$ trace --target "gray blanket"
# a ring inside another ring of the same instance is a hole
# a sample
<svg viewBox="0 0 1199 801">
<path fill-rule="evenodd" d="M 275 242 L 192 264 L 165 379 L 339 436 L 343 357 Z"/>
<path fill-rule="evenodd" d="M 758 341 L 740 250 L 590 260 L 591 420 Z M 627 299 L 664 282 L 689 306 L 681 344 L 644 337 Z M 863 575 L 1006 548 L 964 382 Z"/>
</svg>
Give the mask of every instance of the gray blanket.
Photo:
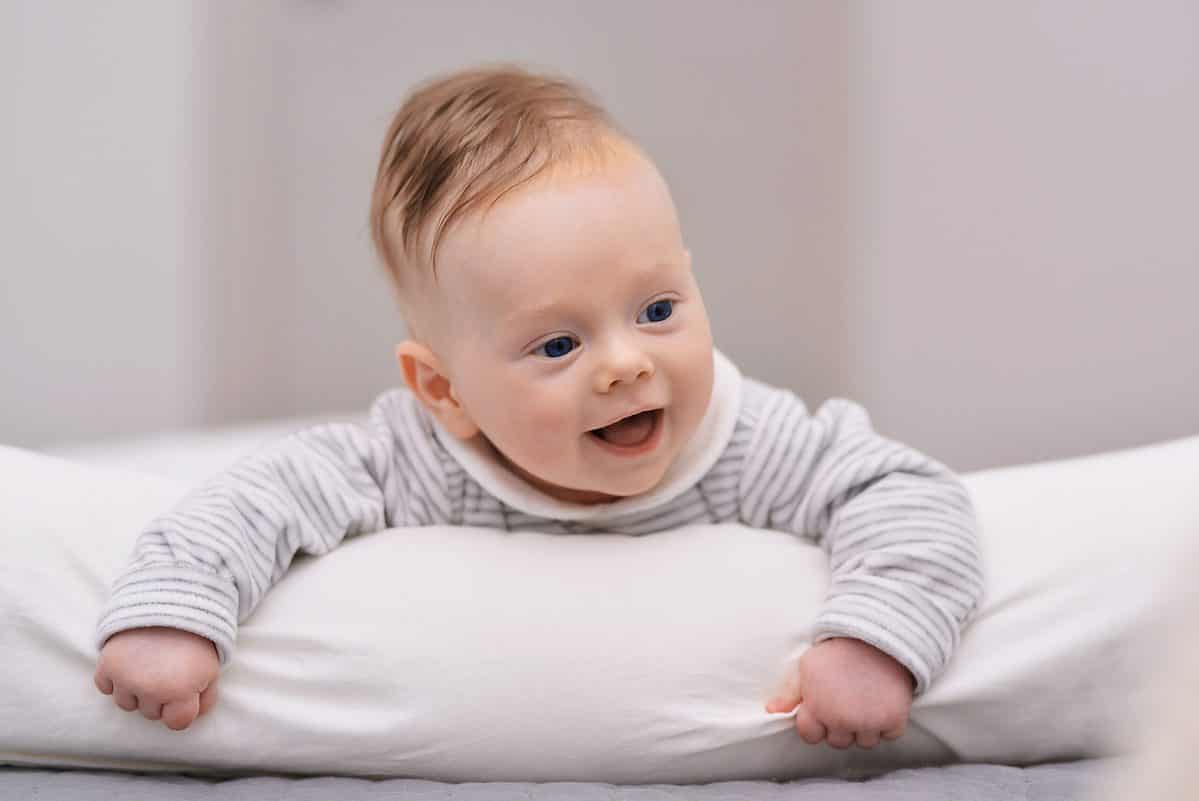
<svg viewBox="0 0 1199 801">
<path fill-rule="evenodd" d="M 901 770 L 868 780 L 810 779 L 781 783 L 754 781 L 691 785 L 661 785 L 627 786 L 587 783 L 445 783 L 411 779 L 371 780 L 331 777 L 309 778 L 255 777 L 219 781 L 168 775 L 147 775 L 89 771 L 0 768 L 0 799 L 38 799 L 42 801 L 63 801 L 81 799 L 110 799 L 124 801 L 271 801 L 278 799 L 358 801 L 386 799 L 397 801 L 877 801 L 901 799 L 916 801 L 1086 801 L 1092 798 L 1117 761 L 1110 759 L 1051 764 L 1025 768 L 978 764 Z"/>
</svg>

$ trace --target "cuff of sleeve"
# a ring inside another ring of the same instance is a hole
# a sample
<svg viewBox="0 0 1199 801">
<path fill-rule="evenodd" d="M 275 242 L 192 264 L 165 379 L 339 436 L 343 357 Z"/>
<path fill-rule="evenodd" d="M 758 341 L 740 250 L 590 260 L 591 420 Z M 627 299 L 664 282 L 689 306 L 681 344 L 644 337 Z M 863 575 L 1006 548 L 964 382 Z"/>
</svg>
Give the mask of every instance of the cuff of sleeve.
<svg viewBox="0 0 1199 801">
<path fill-rule="evenodd" d="M 948 661 L 948 651 L 952 644 L 946 645 L 936 629 L 924 621 L 881 604 L 875 595 L 842 594 L 830 598 L 815 622 L 813 641 L 817 642 L 836 637 L 847 637 L 864 641 L 889 655 L 909 670 L 915 679 L 914 697 L 922 694 Z"/>
<path fill-rule="evenodd" d="M 185 563 L 156 563 L 135 565 L 126 570 L 115 582 L 110 600 L 98 625 L 96 635 L 97 649 L 101 648 L 110 636 L 128 629 L 161 626 L 184 630 L 204 637 L 215 643 L 222 668 L 230 661 L 237 630 L 238 595 L 233 581 L 201 566 Z"/>
</svg>

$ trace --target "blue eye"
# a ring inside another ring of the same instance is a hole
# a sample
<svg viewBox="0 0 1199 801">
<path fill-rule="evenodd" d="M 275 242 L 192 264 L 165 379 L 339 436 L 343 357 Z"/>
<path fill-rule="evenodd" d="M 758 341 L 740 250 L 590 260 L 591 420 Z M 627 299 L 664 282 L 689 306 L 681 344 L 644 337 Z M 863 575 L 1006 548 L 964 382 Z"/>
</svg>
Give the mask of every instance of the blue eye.
<svg viewBox="0 0 1199 801">
<path fill-rule="evenodd" d="M 652 303 L 647 307 L 642 315 L 638 317 L 638 322 L 660 322 L 670 317 L 673 310 L 673 300 L 665 299 Z"/>
<path fill-rule="evenodd" d="M 567 354 L 574 348 L 574 342 L 570 337 L 564 336 L 559 336 L 548 341 L 538 348 L 538 350 L 551 358 L 558 358 Z"/>
</svg>

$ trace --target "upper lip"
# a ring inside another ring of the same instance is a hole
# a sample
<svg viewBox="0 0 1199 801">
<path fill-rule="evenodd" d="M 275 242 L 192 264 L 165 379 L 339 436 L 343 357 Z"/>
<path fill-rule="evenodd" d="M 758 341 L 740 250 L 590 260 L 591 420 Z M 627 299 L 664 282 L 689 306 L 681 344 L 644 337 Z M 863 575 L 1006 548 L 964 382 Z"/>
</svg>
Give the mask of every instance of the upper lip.
<svg viewBox="0 0 1199 801">
<path fill-rule="evenodd" d="M 607 422 L 588 430 L 593 431 L 609 426 L 616 422 L 643 412 L 658 410 L 664 407 L 660 405 L 652 404 L 638 407 L 632 411 L 624 413 L 611 419 Z"/>
</svg>

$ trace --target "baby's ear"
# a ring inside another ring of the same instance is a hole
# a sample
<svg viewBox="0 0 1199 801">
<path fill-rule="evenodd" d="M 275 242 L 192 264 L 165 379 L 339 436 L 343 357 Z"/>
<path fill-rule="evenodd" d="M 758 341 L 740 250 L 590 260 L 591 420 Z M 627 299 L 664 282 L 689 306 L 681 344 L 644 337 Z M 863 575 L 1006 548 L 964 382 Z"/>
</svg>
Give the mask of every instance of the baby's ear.
<svg viewBox="0 0 1199 801">
<path fill-rule="evenodd" d="M 431 349 L 418 342 L 408 340 L 396 345 L 396 356 L 406 384 L 413 393 L 446 430 L 459 439 L 469 439 L 478 433 L 478 427 L 459 401 L 448 378 L 444 374 L 441 362 Z"/>
</svg>

